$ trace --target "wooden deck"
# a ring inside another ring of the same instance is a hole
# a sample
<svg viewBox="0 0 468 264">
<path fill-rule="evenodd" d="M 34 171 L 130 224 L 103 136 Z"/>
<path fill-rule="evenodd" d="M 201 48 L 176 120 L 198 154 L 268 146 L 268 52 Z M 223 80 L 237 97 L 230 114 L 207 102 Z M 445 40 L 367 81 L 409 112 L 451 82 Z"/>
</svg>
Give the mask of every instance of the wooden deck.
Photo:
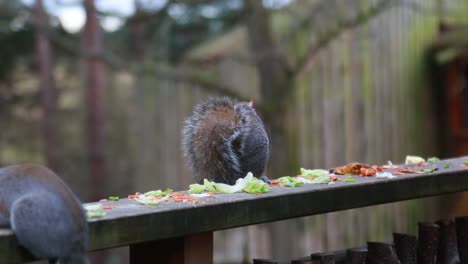
<svg viewBox="0 0 468 264">
<path fill-rule="evenodd" d="M 139 257 L 153 255 L 157 257 L 166 254 L 164 260 L 170 263 L 194 263 L 195 255 L 207 261 L 211 258 L 212 246 L 212 232 L 225 229 L 324 213 L 374 205 L 468 190 L 468 168 L 461 165 L 468 161 L 468 157 L 461 157 L 456 159 L 444 160 L 436 164 L 440 169 L 432 173 L 416 174 L 409 174 L 392 179 L 380 179 L 373 177 L 357 177 L 357 182 L 339 182 L 323 185 L 306 185 L 294 188 L 274 187 L 267 194 L 224 194 L 201 198 L 197 204 L 168 202 L 155 206 L 142 205 L 133 200 L 126 199 L 104 203 L 113 205 L 114 209 L 106 211 L 107 215 L 100 219 L 90 220 L 90 251 L 130 245 L 131 260 L 137 264 Z M 11 263 L 24 262 L 32 260 L 30 256 L 17 246 L 13 233 L 6 229 L 0 229 L 0 260 L 7 260 Z M 449 168 L 444 168 L 444 164 L 449 162 L 453 165 Z M 170 258 L 171 254 L 179 259 Z"/>
</svg>

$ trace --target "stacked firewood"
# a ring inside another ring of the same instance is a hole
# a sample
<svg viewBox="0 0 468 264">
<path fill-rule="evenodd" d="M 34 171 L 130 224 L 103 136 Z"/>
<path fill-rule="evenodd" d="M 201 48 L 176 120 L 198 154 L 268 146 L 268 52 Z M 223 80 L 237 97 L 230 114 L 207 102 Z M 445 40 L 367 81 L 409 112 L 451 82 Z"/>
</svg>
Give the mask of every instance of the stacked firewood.
<svg viewBox="0 0 468 264">
<path fill-rule="evenodd" d="M 314 253 L 309 256 L 291 260 L 284 261 L 261 259 L 254 259 L 253 264 L 284 264 L 288 263 L 295 264 L 468 264 L 468 217 L 460 217 L 453 220 L 441 220 L 434 223 L 422 222 L 418 224 L 418 236 L 399 233 L 393 233 L 393 242 L 368 242 L 366 246 L 339 251 L 326 253 Z"/>
</svg>

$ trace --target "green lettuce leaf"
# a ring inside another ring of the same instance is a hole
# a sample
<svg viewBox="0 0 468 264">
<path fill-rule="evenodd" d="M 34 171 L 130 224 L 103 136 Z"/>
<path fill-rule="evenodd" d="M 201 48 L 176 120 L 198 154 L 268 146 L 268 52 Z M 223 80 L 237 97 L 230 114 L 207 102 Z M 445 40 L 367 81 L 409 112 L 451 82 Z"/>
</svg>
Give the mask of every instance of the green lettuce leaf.
<svg viewBox="0 0 468 264">
<path fill-rule="evenodd" d="M 313 179 L 312 182 L 314 184 L 328 184 L 330 181 L 330 176 L 328 173 L 327 175 L 323 174 L 324 175 L 321 175 Z"/>
<path fill-rule="evenodd" d="M 253 179 L 247 182 L 247 186 L 243 189 L 244 192 L 251 193 L 265 193 L 269 191 L 269 185 L 261 180 L 257 179 L 258 178 L 253 178 Z"/>
<path fill-rule="evenodd" d="M 342 180 L 345 182 L 357 182 L 357 179 L 352 177 L 347 177 Z"/>
<path fill-rule="evenodd" d="M 311 179 L 316 179 L 314 178 L 325 176 L 329 176 L 329 172 L 327 170 L 319 169 L 311 169 L 313 170 L 301 168 L 300 170 L 303 177 Z"/>
<path fill-rule="evenodd" d="M 164 191 L 160 190 L 155 190 L 144 193 L 145 194 L 143 195 L 156 197 L 161 196 L 168 195 L 172 193 L 173 191 L 173 190 L 168 188 Z"/>
<path fill-rule="evenodd" d="M 198 194 L 204 192 L 206 188 L 205 189 L 205 185 L 199 184 L 192 184 L 190 185 L 189 186 L 189 190 L 188 192 L 192 194 Z"/>
<path fill-rule="evenodd" d="M 285 186 L 292 187 L 298 187 L 303 185 L 303 183 L 297 179 L 293 177 L 289 176 L 284 176 L 279 178 L 278 179 L 280 184 Z"/>
<path fill-rule="evenodd" d="M 191 184 L 189 187 L 189 193 L 194 193 L 198 194 L 205 191 L 209 191 L 215 193 L 220 193 L 227 194 L 236 193 L 244 191 L 250 193 L 263 193 L 269 191 L 268 185 L 262 181 L 254 177 L 250 171 L 244 178 L 239 178 L 234 185 L 230 185 L 222 183 L 218 183 L 204 179 L 204 184 Z"/>
</svg>

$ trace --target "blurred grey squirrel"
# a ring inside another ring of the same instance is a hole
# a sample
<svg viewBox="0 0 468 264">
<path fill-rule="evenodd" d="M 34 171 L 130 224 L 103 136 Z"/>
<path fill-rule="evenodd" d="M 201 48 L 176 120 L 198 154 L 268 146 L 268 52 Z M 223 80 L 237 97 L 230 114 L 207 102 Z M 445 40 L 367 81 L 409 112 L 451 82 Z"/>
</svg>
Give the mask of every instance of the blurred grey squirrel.
<svg viewBox="0 0 468 264">
<path fill-rule="evenodd" d="M 227 97 L 211 98 L 195 107 L 193 115 L 185 121 L 183 132 L 183 147 L 185 156 L 197 182 L 201 182 L 205 178 L 209 180 L 221 183 L 234 184 L 238 178 L 245 177 L 248 172 L 252 172 L 254 176 L 258 177 L 267 182 L 269 181 L 265 176 L 261 177 L 266 165 L 269 154 L 269 141 L 263 123 L 250 103 L 238 102 Z"/>
<path fill-rule="evenodd" d="M 13 165 L 0 168 L 0 227 L 11 227 L 20 245 L 24 247 L 34 256 L 41 259 L 48 259 L 49 263 L 66 264 L 83 264 L 88 263 L 87 253 L 88 235 L 88 226 L 86 216 L 80 201 L 63 181 L 53 172 L 44 166 L 31 164 Z"/>
</svg>

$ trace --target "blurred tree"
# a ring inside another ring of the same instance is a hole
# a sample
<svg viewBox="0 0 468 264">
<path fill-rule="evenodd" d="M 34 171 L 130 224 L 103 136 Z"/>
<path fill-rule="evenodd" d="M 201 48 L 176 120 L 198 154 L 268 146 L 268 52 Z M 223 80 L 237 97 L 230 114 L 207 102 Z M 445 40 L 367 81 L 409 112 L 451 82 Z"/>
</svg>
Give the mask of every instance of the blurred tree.
<svg viewBox="0 0 468 264">
<path fill-rule="evenodd" d="M 324 27 L 326 33 L 319 36 L 318 41 L 310 43 L 304 54 L 300 56 L 293 66 L 289 65 L 285 57 L 278 48 L 274 38 L 271 26 L 270 11 L 265 8 L 261 1 L 254 1 L 244 0 L 244 13 L 248 36 L 251 57 L 256 66 L 260 82 L 261 108 L 266 127 L 269 133 L 271 151 L 268 167 L 268 172 L 273 172 L 277 175 L 287 175 L 298 168 L 296 136 L 288 134 L 287 110 L 296 86 L 294 85 L 295 77 L 303 70 L 319 51 L 346 30 L 361 25 L 395 4 L 399 4 L 399 0 L 385 1 L 378 1 L 370 8 L 352 18 L 347 17 L 341 6 L 335 1 L 321 1 L 317 3 L 319 7 L 312 10 L 330 10 L 330 14 L 335 15 L 336 25 L 330 28 Z M 287 237 L 293 228 L 285 222 L 278 222 L 270 225 L 271 244 L 272 254 L 277 258 L 286 258 L 292 252 L 291 243 L 283 243 L 282 238 Z M 315 19 L 315 14 L 307 19 Z"/>
<path fill-rule="evenodd" d="M 87 131 L 87 143 L 89 166 L 90 180 L 90 198 L 93 200 L 98 200 L 105 196 L 106 190 L 106 183 L 107 177 L 105 153 L 105 127 L 104 106 L 105 80 L 105 66 L 102 36 L 94 2 L 94 0 L 87 0 L 83 2 L 86 12 L 86 22 L 82 33 L 81 46 L 81 51 L 85 61 L 84 77 L 86 113 Z"/>
<path fill-rule="evenodd" d="M 277 175 L 286 175 L 298 168 L 295 164 L 297 161 L 295 149 L 296 145 L 288 142 L 286 120 L 288 96 L 290 95 L 293 87 L 293 80 L 284 56 L 280 52 L 277 48 L 273 38 L 273 33 L 271 28 L 270 13 L 266 10 L 261 1 L 254 1 L 244 0 L 245 21 L 247 28 L 251 56 L 256 66 L 260 82 L 260 91 L 262 103 L 261 107 L 262 113 L 268 133 L 270 141 L 270 156 L 268 166 L 268 172 Z M 284 243 L 283 238 L 288 237 L 290 226 L 284 222 L 277 222 L 268 225 L 271 237 L 270 242 L 273 255 L 278 258 L 286 258 L 292 252 L 291 243 Z"/>
<path fill-rule="evenodd" d="M 23 7 L 18 1 L 12 0 L 4 0 L 0 2 L 0 57 L 2 61 L 0 65 L 0 81 L 5 82 L 10 82 L 12 75 L 12 73 L 18 64 L 17 61 L 23 58 L 31 56 L 33 51 L 33 26 L 27 13 L 22 12 Z"/>
<path fill-rule="evenodd" d="M 59 171 L 59 153 L 58 149 L 60 140 L 58 140 L 59 132 L 61 126 L 58 121 L 57 102 L 57 95 L 53 73 L 53 57 L 51 48 L 51 44 L 48 37 L 49 18 L 44 9 L 42 0 L 36 0 L 34 8 L 35 41 L 35 45 L 39 77 L 39 88 L 42 113 L 41 127 L 42 133 L 44 154 L 46 159 L 47 165 L 54 170 Z"/>
</svg>

